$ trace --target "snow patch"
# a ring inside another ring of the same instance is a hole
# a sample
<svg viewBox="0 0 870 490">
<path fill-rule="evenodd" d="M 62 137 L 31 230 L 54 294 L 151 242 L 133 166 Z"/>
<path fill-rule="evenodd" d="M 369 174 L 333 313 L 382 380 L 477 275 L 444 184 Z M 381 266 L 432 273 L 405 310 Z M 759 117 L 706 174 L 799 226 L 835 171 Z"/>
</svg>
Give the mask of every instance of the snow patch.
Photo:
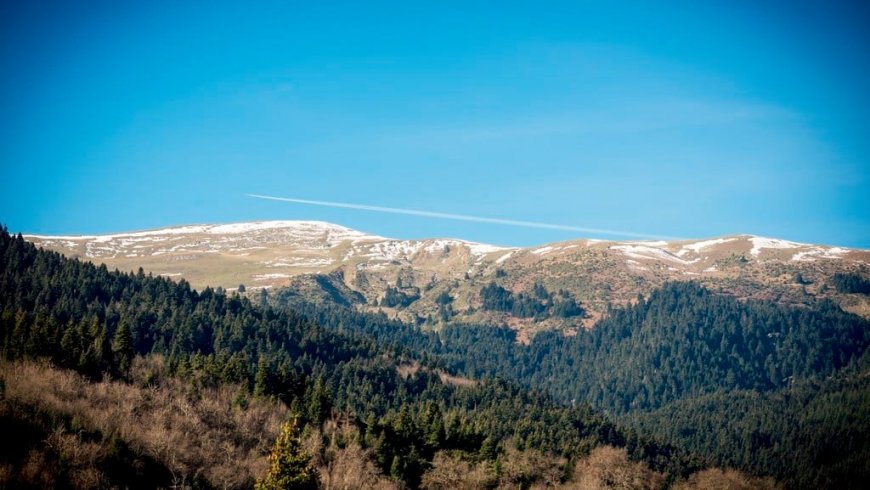
<svg viewBox="0 0 870 490">
<path fill-rule="evenodd" d="M 622 242 L 628 245 L 637 245 L 651 247 L 663 247 L 668 245 L 668 242 L 661 240 L 656 241 L 636 241 Z"/>
<path fill-rule="evenodd" d="M 283 229 L 305 233 L 329 233 L 358 240 L 385 240 L 385 238 L 374 235 L 370 235 L 342 226 L 320 221 L 267 221 L 247 222 L 217 225 L 189 225 L 142 231 L 99 235 L 78 235 L 60 236 L 38 235 L 26 235 L 27 238 L 43 240 L 60 240 L 91 241 L 98 243 L 105 243 L 122 238 L 145 238 L 158 237 L 164 235 L 185 235 L 202 233 L 211 235 L 234 234 L 245 234 L 270 230 Z"/>
<path fill-rule="evenodd" d="M 333 260 L 328 258 L 305 258 L 295 257 L 293 258 L 283 258 L 262 262 L 268 267 L 290 267 L 313 268 L 326 267 L 333 264 Z"/>
<path fill-rule="evenodd" d="M 531 251 L 532 254 L 539 255 L 543 255 L 551 252 L 555 250 L 554 247 L 550 246 L 543 246 L 545 247 L 538 248 Z"/>
<path fill-rule="evenodd" d="M 516 250 L 511 250 L 500 257 L 494 262 L 497 264 L 502 264 L 516 252 Z"/>
<path fill-rule="evenodd" d="M 843 254 L 849 253 L 848 249 L 838 247 L 828 248 L 817 247 L 810 250 L 799 252 L 792 256 L 791 261 L 804 262 L 812 262 L 818 259 L 841 259 Z"/>
<path fill-rule="evenodd" d="M 267 273 L 265 274 L 257 274 L 253 276 L 253 280 L 259 281 L 275 279 L 280 279 L 292 277 L 288 274 L 278 273 Z"/>
<path fill-rule="evenodd" d="M 477 255 L 486 255 L 490 253 L 499 252 L 507 250 L 517 250 L 512 247 L 504 247 L 493 245 L 481 243 L 473 242 L 463 242 L 470 250 L 472 254 Z"/>
<path fill-rule="evenodd" d="M 617 250 L 621 252 L 628 257 L 645 260 L 664 260 L 681 264 L 682 265 L 688 265 L 697 261 L 697 259 L 691 261 L 685 260 L 665 250 L 647 245 L 614 245 L 609 247 L 610 249 Z"/>
<path fill-rule="evenodd" d="M 777 239 L 753 236 L 748 239 L 753 243 L 753 247 L 750 252 L 752 256 L 759 256 L 762 249 L 788 249 L 797 248 L 805 246 L 804 244 Z"/>
<path fill-rule="evenodd" d="M 229 252 L 249 252 L 253 250 L 261 250 L 266 249 L 269 247 L 261 246 L 254 246 L 250 247 L 234 248 L 226 250 Z"/>
<path fill-rule="evenodd" d="M 736 240 L 736 238 L 720 238 L 708 240 L 697 242 L 683 246 L 677 253 L 678 256 L 682 256 L 691 251 L 697 254 L 703 249 L 716 245 L 727 243 Z"/>
<path fill-rule="evenodd" d="M 383 242 L 378 242 L 371 245 L 368 252 L 361 255 L 378 260 L 388 261 L 408 259 L 414 255 L 422 248 L 423 242 L 419 241 L 387 241 Z"/>
<path fill-rule="evenodd" d="M 571 245 L 557 246 L 546 246 L 535 249 L 530 252 L 537 255 L 542 255 L 557 251 L 563 251 L 578 247 L 576 244 L 569 244 Z"/>
</svg>

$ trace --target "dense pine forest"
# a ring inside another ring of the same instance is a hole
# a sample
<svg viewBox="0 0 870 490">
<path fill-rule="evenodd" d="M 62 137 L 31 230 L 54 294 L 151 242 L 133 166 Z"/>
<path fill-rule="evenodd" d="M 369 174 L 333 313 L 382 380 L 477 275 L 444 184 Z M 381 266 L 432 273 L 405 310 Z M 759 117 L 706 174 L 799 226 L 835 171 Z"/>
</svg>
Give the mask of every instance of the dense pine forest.
<svg viewBox="0 0 870 490">
<path fill-rule="evenodd" d="M 672 283 L 629 307 L 610 311 L 593 329 L 568 338 L 557 332 L 538 334 L 528 346 L 517 344 L 514 332 L 504 327 L 452 325 L 433 331 L 337 306 L 306 303 L 288 291 L 249 298 L 208 288 L 202 291 L 142 272 L 122 273 L 41 250 L 3 230 L 0 234 L 0 344 L 3 360 L 0 425 L 23 444 L 3 446 L 0 474 L 10 486 L 108 486 L 251 487 L 258 478 L 263 489 L 281 479 L 281 468 L 292 467 L 305 486 L 319 483 L 307 472 L 316 465 L 321 485 L 337 485 L 341 475 L 357 474 L 369 487 L 499 487 L 564 486 L 581 489 L 594 474 L 598 486 L 633 480 L 628 488 L 656 488 L 671 485 L 702 486 L 711 479 L 739 481 L 758 488 L 772 483 L 745 475 L 702 469 L 713 464 L 761 476 L 770 475 L 792 488 L 858 488 L 870 475 L 867 466 L 870 402 L 867 372 L 868 322 L 829 303 L 799 309 L 714 295 L 694 283 Z M 224 449 L 194 457 L 176 447 L 183 438 L 170 437 L 181 426 L 184 434 L 220 434 L 208 443 Z M 527 309 L 529 315 L 558 314 L 515 306 L 532 303 L 491 291 L 493 308 Z M 557 296 L 561 314 L 580 314 L 580 308 L 567 297 Z M 116 413 L 106 408 L 130 398 L 140 400 L 136 408 Z M 88 465 L 61 449 L 75 443 L 77 455 L 92 447 Z M 167 423 L 148 419 L 149 407 L 166 409 Z M 50 481 L 31 475 L 34 467 L 52 468 Z M 216 471 L 215 454 L 238 454 Z M 156 422 L 137 432 L 128 426 L 145 421 Z M 265 459 L 277 438 L 270 465 Z"/>
<path fill-rule="evenodd" d="M 218 398 L 223 387 L 233 387 L 232 403 L 241 409 L 268 399 L 287 407 L 300 433 L 324 430 L 337 416 L 381 474 L 402 485 L 418 487 L 425 475 L 444 467 L 445 460 L 485 466 L 491 486 L 507 476 L 509 482 L 528 485 L 544 477 L 538 464 L 517 473 L 510 466 L 537 453 L 554 462 L 557 483 L 570 475 L 570 464 L 604 444 L 624 447 L 628 457 L 645 463 L 671 481 L 685 477 L 704 464 L 683 452 L 622 430 L 583 404 L 571 407 L 555 404 L 545 393 L 525 390 L 507 380 L 442 378 L 438 365 L 396 343 L 381 344 L 377 335 L 320 325 L 317 320 L 266 305 L 256 307 L 249 299 L 212 290 L 194 291 L 188 285 L 139 273 L 125 274 L 41 250 L 4 230 L 0 235 L 2 258 L 0 334 L 4 363 L 43 359 L 55 366 L 72 370 L 91 382 L 114 387 L 118 383 L 161 390 L 179 380 L 193 392 L 194 406 L 207 396 Z M 107 483 L 135 486 L 169 485 L 169 475 L 201 488 L 220 485 L 194 466 L 163 460 L 122 438 L 88 428 L 81 418 L 40 408 L 12 373 L 22 370 L 50 376 L 37 367 L 5 364 L 3 426 L 34 444 L 59 425 L 67 431 L 86 430 L 89 438 L 109 445 L 108 454 L 98 465 Z M 27 468 L 27 447 L 5 446 L 8 474 Z M 56 455 L 59 481 L 65 481 L 63 458 Z M 9 396 L 14 379 L 18 397 Z M 143 467 L 162 467 L 160 471 L 143 471 Z M 237 482 L 242 487 L 252 484 L 250 479 Z"/>
<path fill-rule="evenodd" d="M 611 310 L 593 329 L 568 338 L 557 332 L 539 333 L 528 346 L 518 344 L 513 330 L 488 326 L 450 325 L 437 332 L 425 332 L 376 315 L 367 315 L 331 306 L 304 305 L 287 290 L 277 300 L 341 330 L 372 333 L 379 343 L 418 352 L 429 363 L 472 378 L 498 376 L 532 388 L 545 390 L 565 405 L 588 404 L 647 436 L 653 436 L 713 459 L 717 464 L 775 476 L 793 488 L 846 488 L 868 479 L 870 471 L 865 462 L 870 449 L 870 379 L 867 375 L 870 323 L 826 301 L 806 309 L 755 301 L 745 302 L 713 294 L 694 283 L 671 283 L 628 308 Z"/>
</svg>

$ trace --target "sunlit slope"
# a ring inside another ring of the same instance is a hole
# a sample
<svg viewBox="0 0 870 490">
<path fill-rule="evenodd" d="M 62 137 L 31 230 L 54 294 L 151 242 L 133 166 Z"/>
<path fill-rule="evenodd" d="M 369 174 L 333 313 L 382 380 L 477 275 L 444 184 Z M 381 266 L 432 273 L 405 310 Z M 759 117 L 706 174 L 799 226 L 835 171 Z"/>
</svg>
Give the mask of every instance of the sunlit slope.
<svg viewBox="0 0 870 490">
<path fill-rule="evenodd" d="M 868 317 L 870 304 L 866 295 L 844 294 L 831 286 L 831 278 L 838 273 L 870 275 L 870 251 L 799 243 L 747 235 L 688 241 L 638 241 L 620 242 L 580 239 L 527 248 L 502 247 L 452 239 L 400 240 L 371 235 L 330 223 L 311 221 L 269 221 L 218 225 L 193 225 L 146 231 L 95 236 L 25 236 L 39 246 L 126 271 L 143 268 L 148 272 L 190 282 L 196 289 L 208 286 L 233 289 L 242 284 L 249 290 L 289 286 L 310 299 L 343 302 L 365 309 L 379 309 L 407 320 L 505 323 L 520 330 L 590 326 L 609 305 L 625 304 L 670 280 L 696 280 L 715 291 L 743 298 L 757 298 L 798 305 L 830 297 L 846 309 Z M 564 318 L 541 316 L 535 318 L 482 308 L 481 289 L 492 282 L 516 294 L 530 292 L 537 282 L 552 294 L 563 290 L 581 305 L 585 314 Z M 390 291 L 401 293 L 399 304 L 383 300 Z M 450 307 L 449 315 L 442 314 L 447 300 Z"/>
</svg>

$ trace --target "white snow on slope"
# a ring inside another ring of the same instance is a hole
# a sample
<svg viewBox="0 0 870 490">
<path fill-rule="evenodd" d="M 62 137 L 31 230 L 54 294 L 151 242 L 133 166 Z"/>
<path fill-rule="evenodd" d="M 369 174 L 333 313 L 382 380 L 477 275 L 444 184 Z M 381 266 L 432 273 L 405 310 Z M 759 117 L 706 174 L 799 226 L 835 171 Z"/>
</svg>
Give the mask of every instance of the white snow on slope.
<svg viewBox="0 0 870 490">
<path fill-rule="evenodd" d="M 138 257 L 168 254 L 228 253 L 241 256 L 257 250 L 275 248 L 289 250 L 290 256 L 263 265 L 274 267 L 318 268 L 330 266 L 355 257 L 376 262 L 409 261 L 422 252 L 437 254 L 446 249 L 465 248 L 479 264 L 491 253 L 496 264 L 502 264 L 519 251 L 527 251 L 534 255 L 542 256 L 578 246 L 544 245 L 534 248 L 503 247 L 455 239 L 419 240 L 395 240 L 361 232 L 342 226 L 320 221 L 285 221 L 263 221 L 210 225 L 190 225 L 143 231 L 102 235 L 62 236 L 25 235 L 40 246 L 82 247 L 87 257 Z M 721 238 L 672 245 L 664 241 L 608 242 L 609 248 L 620 252 L 629 259 L 661 260 L 680 265 L 696 264 L 701 258 L 687 261 L 686 257 L 697 257 L 710 247 L 738 240 L 751 242 L 751 255 L 758 258 L 766 249 L 793 250 L 791 261 L 798 262 L 840 258 L 850 250 L 836 247 L 831 248 L 749 235 Z M 323 257 L 324 251 L 348 243 L 343 259 L 334 260 Z M 589 238 L 584 245 L 591 246 L 603 241 Z M 666 247 L 680 247 L 673 252 Z"/>
<path fill-rule="evenodd" d="M 287 267 L 310 268 L 328 267 L 333 264 L 333 260 L 329 258 L 315 258 L 293 257 L 288 257 L 261 262 L 268 267 Z"/>
<path fill-rule="evenodd" d="M 644 240 L 639 241 L 634 241 L 622 242 L 627 245 L 632 245 L 652 247 L 663 247 L 668 245 L 668 242 L 661 240 L 654 241 Z"/>
<path fill-rule="evenodd" d="M 374 235 L 370 235 L 342 226 L 320 221 L 286 221 L 269 221 L 249 222 L 215 225 L 190 225 L 142 231 L 99 235 L 77 235 L 61 236 L 39 235 L 24 235 L 28 238 L 47 240 L 88 240 L 102 243 L 124 238 L 155 237 L 165 235 L 209 234 L 214 235 L 252 233 L 280 229 L 285 229 L 303 233 L 316 233 L 321 234 L 325 232 L 357 239 L 385 240 L 385 238 Z"/>
<path fill-rule="evenodd" d="M 531 253 L 537 255 L 542 255 L 547 254 L 552 252 L 568 250 L 578 246 L 575 244 L 569 244 L 571 245 L 555 246 L 546 246 L 540 247 L 536 249 L 531 250 Z"/>
<path fill-rule="evenodd" d="M 684 245 L 676 254 L 681 257 L 690 251 L 699 254 L 701 250 L 715 245 L 727 243 L 736 240 L 736 238 L 719 238 L 697 242 L 690 244 Z"/>
<path fill-rule="evenodd" d="M 545 246 L 532 250 L 531 253 L 537 255 L 543 255 L 553 251 L 555 247 L 549 246 Z"/>
<path fill-rule="evenodd" d="M 791 260 L 801 262 L 801 261 L 810 262 L 814 261 L 819 258 L 824 259 L 840 259 L 842 255 L 848 253 L 848 249 L 837 247 L 826 249 L 819 247 L 806 251 L 798 252 L 792 256 Z"/>
<path fill-rule="evenodd" d="M 425 244 L 421 241 L 402 241 L 397 240 L 393 241 L 375 242 L 369 246 L 367 253 L 361 253 L 360 255 L 374 259 L 386 261 L 409 259 L 415 255 Z"/>
<path fill-rule="evenodd" d="M 370 259 L 386 261 L 409 260 L 422 251 L 428 253 L 437 253 L 442 251 L 447 247 L 455 248 L 466 247 L 472 255 L 479 259 L 490 253 L 507 250 L 508 248 L 485 244 L 454 239 L 424 240 L 389 240 L 385 239 L 381 241 L 368 243 L 352 246 L 345 254 L 344 261 L 356 256 L 365 257 Z"/>
<path fill-rule="evenodd" d="M 289 274 L 277 273 L 269 273 L 265 274 L 258 274 L 253 276 L 253 279 L 258 281 L 276 279 L 288 278 L 291 277 Z"/>
<path fill-rule="evenodd" d="M 474 242 L 467 242 L 463 241 L 464 244 L 469 247 L 472 254 L 477 255 L 485 255 L 490 253 L 499 252 L 507 250 L 516 250 L 516 247 L 505 247 L 482 243 Z"/>
<path fill-rule="evenodd" d="M 748 239 L 753 243 L 753 247 L 750 252 L 752 256 L 759 256 L 762 249 L 787 249 L 798 248 L 806 246 L 805 244 L 778 239 L 767 238 L 765 237 L 752 236 Z"/>
<path fill-rule="evenodd" d="M 645 259 L 664 260 L 686 265 L 696 262 L 696 260 L 689 261 L 681 258 L 665 250 L 653 246 L 643 245 L 613 245 L 608 248 L 620 251 L 628 257 L 636 259 Z"/>
</svg>

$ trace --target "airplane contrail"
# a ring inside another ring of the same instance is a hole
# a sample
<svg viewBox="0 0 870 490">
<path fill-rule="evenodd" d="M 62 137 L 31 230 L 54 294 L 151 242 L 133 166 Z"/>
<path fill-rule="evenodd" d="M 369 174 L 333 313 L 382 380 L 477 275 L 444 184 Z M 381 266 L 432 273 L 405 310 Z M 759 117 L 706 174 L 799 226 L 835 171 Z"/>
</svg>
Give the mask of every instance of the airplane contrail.
<svg viewBox="0 0 870 490">
<path fill-rule="evenodd" d="M 678 240 L 680 238 L 616 230 L 603 229 L 537 222 L 497 218 L 492 218 L 440 212 L 348 203 L 270 196 L 255 194 L 245 194 L 249 197 L 260 199 L 320 206 L 396 214 L 481 223 L 486 223 L 521 227 L 567 231 L 580 233 L 599 234 L 636 238 L 672 240 Z"/>
</svg>

